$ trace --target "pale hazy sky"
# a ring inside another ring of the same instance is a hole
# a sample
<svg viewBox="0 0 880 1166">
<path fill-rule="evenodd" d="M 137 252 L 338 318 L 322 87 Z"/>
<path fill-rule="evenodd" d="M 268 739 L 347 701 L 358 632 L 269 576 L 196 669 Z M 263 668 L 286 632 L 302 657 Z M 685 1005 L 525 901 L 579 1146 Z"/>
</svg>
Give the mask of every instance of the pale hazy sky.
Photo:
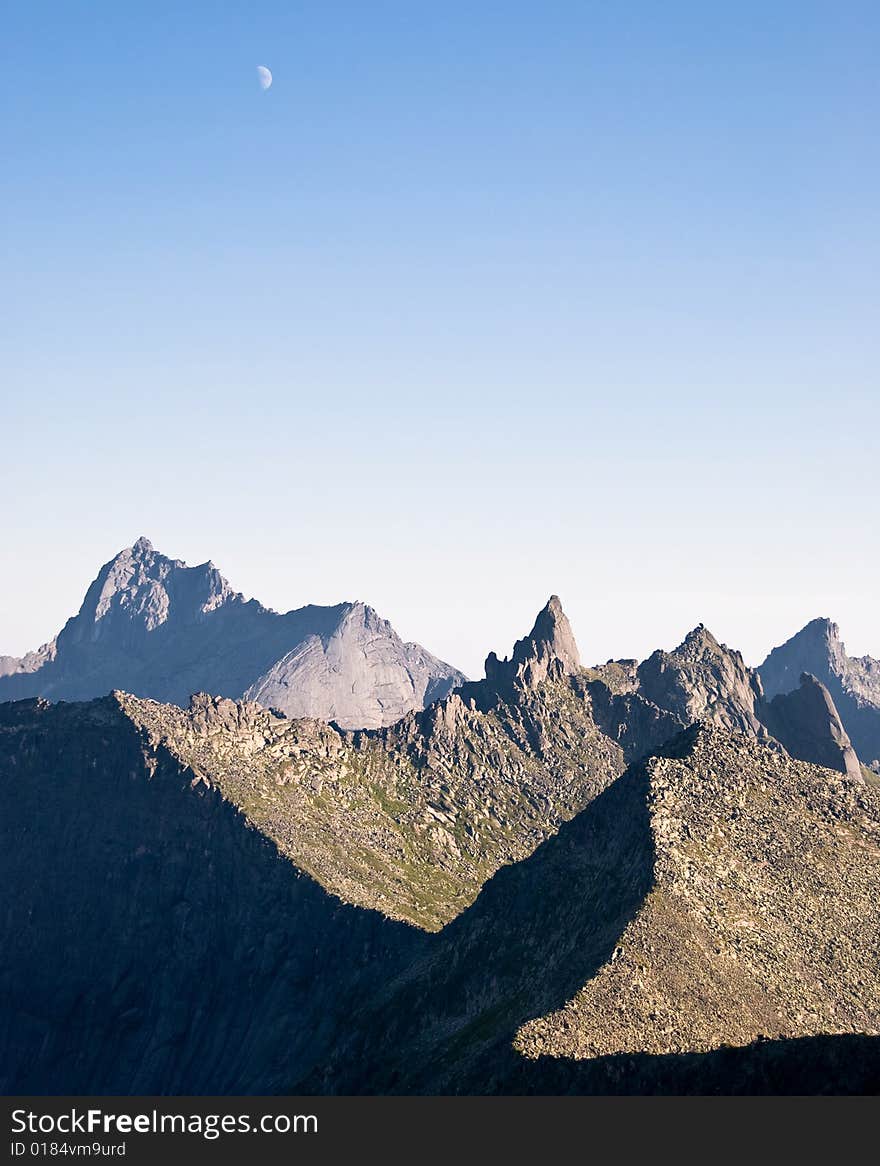
<svg viewBox="0 0 880 1166">
<path fill-rule="evenodd" d="M 360 597 L 434 652 L 476 675 L 489 648 L 506 652 L 552 591 L 560 593 L 587 662 L 674 646 L 700 620 L 753 663 L 816 614 L 835 617 L 851 650 L 880 655 L 878 512 L 880 201 L 878 156 L 880 6 L 870 3 L 502 3 L 102 3 L 7 5 L 2 16 L 0 366 L 3 382 L 0 652 L 20 654 L 56 633 L 103 562 L 140 535 L 190 564 L 212 557 L 234 586 L 279 609 Z M 271 90 L 258 87 L 257 63 L 273 70 Z"/>
</svg>

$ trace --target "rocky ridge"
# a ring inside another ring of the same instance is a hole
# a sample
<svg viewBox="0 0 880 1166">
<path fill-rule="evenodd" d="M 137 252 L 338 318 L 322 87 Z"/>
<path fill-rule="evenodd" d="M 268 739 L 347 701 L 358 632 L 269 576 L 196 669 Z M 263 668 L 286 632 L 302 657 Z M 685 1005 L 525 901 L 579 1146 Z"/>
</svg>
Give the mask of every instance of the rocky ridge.
<svg viewBox="0 0 880 1166">
<path fill-rule="evenodd" d="M 444 925 L 472 901 L 485 881 L 501 865 L 522 859 L 625 769 L 624 749 L 596 723 L 590 698 L 565 669 L 576 667 L 577 649 L 558 600 L 554 597 L 539 615 L 531 634 L 518 642 L 510 662 L 488 657 L 486 680 L 468 685 L 423 711 L 410 713 L 395 725 L 374 731 L 345 731 L 315 720 L 288 720 L 254 705 L 198 695 L 188 712 L 118 693 L 115 698 L 128 717 L 142 730 L 150 749 L 164 748 L 239 806 L 253 823 L 327 890 L 348 901 L 432 930 Z"/>
<path fill-rule="evenodd" d="M 164 748 L 234 803 L 285 855 L 343 900 L 431 930 L 441 928 L 473 901 L 488 878 L 502 865 L 522 860 L 623 772 L 626 765 L 657 750 L 694 722 L 718 724 L 861 779 L 861 769 L 826 690 L 815 682 L 769 707 L 776 735 L 770 736 L 759 683 L 749 677 L 738 655 L 718 644 L 702 626 L 675 653 L 652 656 L 647 682 L 634 691 L 614 692 L 580 667 L 577 645 L 557 596 L 539 614 L 530 633 L 517 642 L 509 660 L 488 655 L 483 681 L 467 683 L 449 696 L 380 730 L 345 731 L 314 718 L 291 720 L 256 704 L 198 694 L 187 711 L 117 693 L 118 705 L 143 732 L 150 749 Z M 646 699 L 645 688 L 661 703 Z"/>
<path fill-rule="evenodd" d="M 663 1091 L 667 1059 L 674 1059 L 665 1088 L 682 1068 L 675 1059 L 738 1048 L 724 1091 L 738 1091 L 762 1066 L 762 1043 L 858 1036 L 875 1039 L 870 1054 L 876 1071 L 880 1022 L 880 981 L 875 966 L 880 923 L 876 897 L 880 881 L 880 792 L 841 774 L 793 760 L 745 734 L 700 724 L 677 737 L 663 755 L 635 764 L 523 862 L 500 869 L 472 905 L 429 942 L 414 967 L 404 969 L 364 1006 L 320 1071 L 294 1083 L 293 1089 L 347 1092 L 508 1092 L 629 1091 L 629 1076 L 643 1092 Z M 369 1044 L 375 1031 L 387 1034 L 380 1051 Z M 786 1070 L 790 1089 L 799 1076 L 789 1060 Z"/>
<path fill-rule="evenodd" d="M 707 727 L 695 727 L 663 756 L 650 759 L 643 767 L 653 859 L 653 886 L 602 968 L 562 1010 L 523 1025 L 516 1038 L 516 1049 L 529 1058 L 552 1056 L 579 1059 L 633 1052 L 658 1054 L 706 1051 L 727 1044 L 745 1046 L 758 1040 L 845 1033 L 880 1035 L 880 985 L 875 958 L 880 946 L 880 919 L 876 899 L 880 869 L 880 792 L 846 776 L 798 762 L 746 738 Z"/>
</svg>

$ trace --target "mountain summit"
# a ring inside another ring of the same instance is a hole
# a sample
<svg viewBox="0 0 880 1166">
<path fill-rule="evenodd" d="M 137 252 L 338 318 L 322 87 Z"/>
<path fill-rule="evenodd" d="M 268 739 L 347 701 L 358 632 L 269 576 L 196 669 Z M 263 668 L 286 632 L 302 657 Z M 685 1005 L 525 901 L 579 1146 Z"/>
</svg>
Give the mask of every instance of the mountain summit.
<svg viewBox="0 0 880 1166">
<path fill-rule="evenodd" d="M 773 649 L 758 670 L 768 699 L 797 690 L 803 673 L 813 675 L 828 689 L 857 752 L 863 761 L 869 762 L 880 758 L 880 661 L 869 656 L 848 657 L 837 624 L 826 618 L 818 618 L 813 620 L 782 645 Z"/>
<path fill-rule="evenodd" d="M 88 590 L 77 617 L 69 622 L 58 638 L 59 645 L 98 641 L 105 638 L 133 642 L 168 622 L 184 627 L 203 622 L 207 614 L 227 604 L 244 604 L 243 595 L 235 593 L 211 561 L 191 568 L 179 560 L 173 560 L 156 551 L 148 539 L 141 537 L 131 547 L 123 550 L 104 566 Z"/>
<path fill-rule="evenodd" d="M 531 632 L 515 643 L 511 657 L 499 660 L 495 652 L 490 652 L 485 663 L 486 684 L 495 691 L 502 694 L 512 691 L 513 687 L 534 688 L 552 673 L 559 676 L 575 673 L 580 669 L 580 659 L 573 633 L 558 596 L 553 595 L 538 615 Z"/>
<path fill-rule="evenodd" d="M 157 552 L 143 536 L 104 565 L 88 589 L 78 614 L 71 618 L 53 641 L 23 658 L 0 657 L 0 701 L 36 696 L 68 700 L 90 699 L 116 689 L 186 707 L 193 692 L 257 700 L 288 715 L 333 720 L 348 728 L 381 727 L 447 693 L 465 677 L 418 645 L 402 641 L 390 624 L 364 603 L 307 606 L 280 615 L 234 590 L 211 561 L 192 567 Z"/>
<path fill-rule="evenodd" d="M 754 673 L 746 666 L 740 653 L 718 642 L 703 624 L 699 624 L 672 653 L 657 650 L 637 668 L 639 692 L 647 699 L 680 717 L 684 725 L 704 718 L 727 728 L 761 735 L 761 727 L 755 710 L 762 696 L 760 683 Z"/>
</svg>

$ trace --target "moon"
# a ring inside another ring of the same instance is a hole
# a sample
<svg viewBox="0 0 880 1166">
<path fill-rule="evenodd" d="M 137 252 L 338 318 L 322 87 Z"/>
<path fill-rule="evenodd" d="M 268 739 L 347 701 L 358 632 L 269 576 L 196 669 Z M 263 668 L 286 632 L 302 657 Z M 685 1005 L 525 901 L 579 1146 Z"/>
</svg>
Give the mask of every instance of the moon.
<svg viewBox="0 0 880 1166">
<path fill-rule="evenodd" d="M 271 71 L 266 66 L 260 65 L 257 67 L 258 81 L 261 89 L 265 91 L 269 89 L 272 84 L 273 79 Z"/>
</svg>

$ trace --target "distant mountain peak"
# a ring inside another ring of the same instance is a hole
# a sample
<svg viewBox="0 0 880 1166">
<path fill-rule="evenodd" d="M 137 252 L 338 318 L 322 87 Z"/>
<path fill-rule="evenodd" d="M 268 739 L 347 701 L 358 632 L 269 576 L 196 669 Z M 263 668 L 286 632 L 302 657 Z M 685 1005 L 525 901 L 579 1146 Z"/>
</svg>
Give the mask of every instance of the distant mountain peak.
<svg viewBox="0 0 880 1166">
<path fill-rule="evenodd" d="M 211 561 L 192 566 L 159 553 L 143 535 L 103 565 L 88 589 L 79 610 L 50 644 L 24 658 L 0 657 L 0 700 L 43 695 L 58 699 L 86 699 L 119 689 L 185 706 L 193 692 L 208 691 L 219 697 L 247 697 L 291 715 L 333 720 L 347 728 L 377 728 L 444 696 L 466 678 L 417 644 L 404 644 L 389 623 L 362 601 L 326 606 L 310 605 L 278 614 L 234 590 Z"/>
<path fill-rule="evenodd" d="M 340 622 L 340 629 L 351 627 L 363 628 L 367 631 L 379 634 L 392 634 L 396 636 L 391 624 L 377 613 L 374 608 L 362 601 L 357 600 L 343 605 L 344 609 L 344 614 Z"/>
<path fill-rule="evenodd" d="M 708 628 L 701 622 L 690 631 L 682 642 L 673 652 L 673 656 L 689 652 L 709 652 L 713 653 L 727 651 Z"/>
<path fill-rule="evenodd" d="M 104 565 L 88 591 L 75 622 L 97 625 L 109 619 L 117 626 L 121 622 L 151 632 L 172 618 L 184 623 L 199 622 L 207 612 L 213 611 L 228 601 L 243 600 L 210 562 L 191 567 L 181 560 L 173 560 L 155 550 L 149 540 L 142 536 L 129 548 L 125 548 Z M 61 635 L 69 637 L 74 631 L 70 622 Z"/>
<path fill-rule="evenodd" d="M 849 658 L 837 624 L 824 616 L 812 620 L 782 644 L 771 651 L 758 670 L 768 699 L 798 689 L 802 673 L 812 673 L 829 691 L 858 755 L 868 763 L 880 757 L 880 661 L 869 656 Z"/>
<path fill-rule="evenodd" d="M 827 617 L 817 617 L 807 623 L 803 629 L 794 638 L 800 636 L 806 639 L 819 639 L 827 641 L 840 641 L 840 630 L 838 624 Z"/>
<path fill-rule="evenodd" d="M 759 669 L 768 697 L 772 697 L 781 692 L 790 692 L 799 687 L 802 673 L 813 674 L 824 683 L 829 683 L 834 676 L 841 677 L 846 673 L 848 661 L 838 625 L 826 617 L 817 617 L 809 622 L 780 646 L 773 649 Z"/>
</svg>

